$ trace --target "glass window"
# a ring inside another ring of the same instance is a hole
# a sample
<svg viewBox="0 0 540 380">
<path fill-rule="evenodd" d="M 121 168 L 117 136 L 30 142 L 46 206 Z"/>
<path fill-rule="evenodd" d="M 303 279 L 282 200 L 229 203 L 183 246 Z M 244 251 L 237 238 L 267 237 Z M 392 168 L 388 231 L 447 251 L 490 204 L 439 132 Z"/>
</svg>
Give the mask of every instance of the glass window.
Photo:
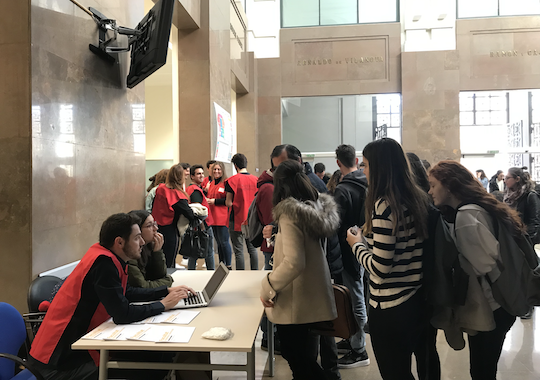
<svg viewBox="0 0 540 380">
<path fill-rule="evenodd" d="M 319 25 L 319 0 L 282 0 L 282 27 L 291 27 L 314 26 Z"/>
<path fill-rule="evenodd" d="M 350 24 L 357 23 L 357 8 L 358 4 L 357 0 L 320 0 L 320 21 L 321 25 L 331 25 Z"/>
<path fill-rule="evenodd" d="M 397 2 L 396 0 L 378 0 L 375 6 L 373 0 L 358 0 L 358 17 L 359 23 L 367 23 L 390 22 L 394 22 L 398 21 Z"/>
<path fill-rule="evenodd" d="M 498 16 L 498 0 L 458 0 L 458 18 L 488 17 Z"/>
<path fill-rule="evenodd" d="M 537 0 L 499 0 L 499 16 L 518 15 L 525 15 L 540 14 L 540 2 Z"/>
</svg>

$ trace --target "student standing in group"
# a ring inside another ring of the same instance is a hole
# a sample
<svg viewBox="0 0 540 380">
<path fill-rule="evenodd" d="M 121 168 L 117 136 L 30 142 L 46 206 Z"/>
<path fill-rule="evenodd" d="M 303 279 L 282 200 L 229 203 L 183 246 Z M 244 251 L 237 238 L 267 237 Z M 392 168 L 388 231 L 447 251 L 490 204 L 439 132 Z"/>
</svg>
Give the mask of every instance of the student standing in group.
<svg viewBox="0 0 540 380">
<path fill-rule="evenodd" d="M 170 287 L 173 282 L 172 277 L 167 274 L 167 269 L 165 257 L 162 248 L 164 240 L 163 235 L 158 232 L 158 226 L 151 214 L 144 210 L 135 210 L 128 213 L 140 219 L 139 224 L 141 235 L 145 243 L 142 249 L 140 258 L 128 261 L 128 282 L 130 286 L 145 288 L 156 288 L 164 285 Z"/>
<path fill-rule="evenodd" d="M 468 336 L 470 356 L 470 373 L 473 380 L 496 380 L 497 365 L 506 335 L 515 321 L 515 317 L 506 312 L 495 300 L 486 277 L 489 276 L 491 281 L 496 281 L 500 273 L 497 263 L 500 257 L 498 240 L 495 236 L 496 221 L 501 219 L 514 236 L 520 236 L 524 228 L 517 212 L 511 209 L 507 205 L 496 200 L 494 196 L 486 193 L 483 187 L 464 166 L 455 161 L 441 161 L 429 171 L 430 193 L 436 206 L 449 206 L 457 211 L 454 226 L 454 235 L 457 248 L 462 257 L 473 269 L 469 276 L 476 275 L 480 285 L 479 298 L 474 300 L 474 315 L 462 316 L 463 320 L 475 321 L 478 326 L 482 320 L 487 330 L 492 328 L 494 321 L 495 328 L 490 331 L 480 331 L 473 335 Z M 483 319 L 471 319 L 477 316 L 483 305 Z M 472 291 L 469 286 L 468 295 Z"/>
<path fill-rule="evenodd" d="M 180 215 L 184 215 L 191 223 L 195 218 L 193 212 L 189 206 L 189 197 L 184 188 L 185 183 L 184 174 L 184 169 L 181 164 L 175 164 L 170 169 L 167 178 L 166 183 L 159 185 L 156 191 L 156 195 L 153 206 L 152 214 L 159 227 L 159 232 L 163 234 L 164 238 L 163 250 L 166 258 L 167 267 L 171 268 L 175 267 L 175 262 L 179 247 L 180 238 L 177 225 Z"/>
<path fill-rule="evenodd" d="M 213 179 L 212 175 L 213 169 L 213 165 L 217 162 L 214 160 L 208 160 L 206 164 L 207 169 L 208 173 L 208 176 L 204 178 L 203 182 L 201 186 L 206 196 L 208 193 L 208 191 L 211 183 Z"/>
<path fill-rule="evenodd" d="M 213 223 L 211 224 L 218 247 L 218 252 L 219 260 L 225 264 L 231 270 L 231 263 L 232 251 L 229 241 L 230 237 L 228 228 L 229 222 L 229 211 L 226 205 L 226 199 L 225 182 L 227 178 L 223 162 L 215 162 L 212 166 L 213 179 L 209 187 L 207 200 L 213 217 Z"/>
<path fill-rule="evenodd" d="M 147 189 L 147 194 L 145 200 L 145 208 L 148 213 L 151 213 L 154 200 L 157 188 L 160 184 L 165 183 L 169 170 L 170 169 L 162 169 L 157 173 L 153 176 L 148 179 L 153 182 L 151 184 Z"/>
<path fill-rule="evenodd" d="M 202 184 L 204 179 L 204 170 L 202 165 L 193 165 L 190 169 L 192 184 L 187 188 L 187 192 L 190 197 L 190 203 L 198 203 L 206 207 L 208 211 L 208 216 L 203 222 L 204 225 L 209 235 L 209 243 L 205 260 L 207 270 L 214 270 L 215 266 L 214 261 L 214 246 L 213 242 L 214 238 L 212 227 L 213 223 L 213 216 L 209 206 L 209 204 L 202 188 Z M 197 258 L 188 258 L 188 270 L 195 270 L 197 265 Z"/>
<path fill-rule="evenodd" d="M 248 211 L 257 191 L 257 184 L 258 178 L 247 172 L 247 159 L 245 155 L 238 153 L 233 156 L 231 160 L 237 172 L 237 174 L 227 179 L 225 183 L 226 197 L 226 205 L 230 208 L 229 213 L 230 220 L 229 231 L 235 256 L 236 270 L 244 270 L 245 268 L 243 245 L 245 241 L 250 257 L 250 264 L 251 270 L 258 270 L 258 254 L 257 250 L 245 237 L 242 232 L 241 227 L 242 223 L 247 220 Z"/>
<path fill-rule="evenodd" d="M 422 292 L 422 268 L 423 242 L 427 235 L 427 225 L 429 200 L 428 196 L 416 183 L 401 145 L 391 138 L 383 138 L 367 145 L 363 151 L 364 172 L 369 186 L 365 204 L 365 223 L 363 230 L 352 228 L 348 231 L 347 240 L 351 247 L 356 258 L 370 274 L 370 335 L 374 352 L 381 375 L 384 380 L 414 380 L 411 370 L 412 354 L 416 347 L 423 328 L 423 317 L 425 313 L 425 301 Z"/>
<path fill-rule="evenodd" d="M 274 173 L 273 211 L 278 228 L 275 243 L 273 270 L 262 280 L 261 299 L 269 320 L 276 324 L 281 341 L 282 356 L 287 360 L 295 380 L 326 380 L 325 373 L 317 362 L 317 337 L 309 332 L 311 323 L 336 319 L 337 315 L 328 266 L 322 246 L 321 240 L 335 233 L 339 225 L 339 216 L 336 203 L 331 196 L 318 193 L 304 173 L 300 162 L 288 160 L 281 163 Z"/>
<path fill-rule="evenodd" d="M 484 171 L 485 170 L 479 169 L 477 170 L 476 171 L 476 176 L 486 190 L 487 191 L 489 191 L 489 180 L 486 175 Z"/>
</svg>

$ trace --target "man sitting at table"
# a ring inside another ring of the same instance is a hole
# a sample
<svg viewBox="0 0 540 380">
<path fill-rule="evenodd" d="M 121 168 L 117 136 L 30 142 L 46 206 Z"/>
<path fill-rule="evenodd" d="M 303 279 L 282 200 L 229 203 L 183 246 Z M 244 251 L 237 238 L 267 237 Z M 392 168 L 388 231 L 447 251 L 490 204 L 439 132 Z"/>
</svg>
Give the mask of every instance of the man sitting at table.
<svg viewBox="0 0 540 380">
<path fill-rule="evenodd" d="M 124 324 L 136 322 L 170 309 L 194 290 L 184 285 L 171 288 L 164 286 L 152 289 L 134 288 L 127 285 L 127 261 L 140 258 L 142 247 L 144 243 L 136 216 L 121 213 L 110 216 L 102 225 L 98 243 L 92 245 L 75 269 L 68 277 L 56 295 L 32 344 L 29 360 L 40 372 L 46 380 L 81 379 L 98 379 L 98 370 L 99 356 L 97 352 L 71 349 L 71 345 L 85 334 L 111 317 L 116 324 Z M 129 302 L 159 300 L 159 301 L 142 305 L 134 305 Z"/>
</svg>

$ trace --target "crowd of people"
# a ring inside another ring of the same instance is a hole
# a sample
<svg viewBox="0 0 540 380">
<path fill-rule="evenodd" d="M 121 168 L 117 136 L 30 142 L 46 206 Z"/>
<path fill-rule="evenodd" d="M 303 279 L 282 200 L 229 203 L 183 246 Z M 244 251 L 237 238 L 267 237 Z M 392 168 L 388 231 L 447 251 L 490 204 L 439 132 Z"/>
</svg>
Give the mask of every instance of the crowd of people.
<svg viewBox="0 0 540 380">
<path fill-rule="evenodd" d="M 91 328 L 111 317 L 118 323 L 135 322 L 169 309 L 194 290 L 185 285 L 174 287 L 166 269 L 175 267 L 187 226 L 195 224 L 207 231 L 211 243 L 202 258 L 208 270 L 214 270 L 214 239 L 219 261 L 229 268 L 239 270 L 245 270 L 244 246 L 248 252 L 250 270 L 259 270 L 257 245 L 249 232 L 252 219 L 261 224 L 260 248 L 264 257 L 264 269 L 271 271 L 262 279 L 260 297 L 264 308 L 262 349 L 267 349 L 269 334 L 275 334 L 276 349 L 288 362 L 295 380 L 341 380 L 340 369 L 371 365 L 366 346 L 366 333 L 370 334 L 373 351 L 382 378 L 386 380 L 414 380 L 411 363 L 414 354 L 419 380 L 441 379 L 440 362 L 436 346 L 437 328 L 431 323 L 435 307 L 430 300 L 428 274 L 437 255 L 433 220 L 443 220 L 449 228 L 463 268 L 472 279 L 460 312 L 470 319 L 478 318 L 479 308 L 469 312 L 467 301 L 481 304 L 482 319 L 466 331 L 469 343 L 471 379 L 494 380 L 505 337 L 517 317 L 531 317 L 532 307 L 526 315 L 513 315 L 497 302 L 490 287 L 500 273 L 497 224 L 502 223 L 515 237 L 527 233 L 533 243 L 540 243 L 540 199 L 528 172 L 523 168 L 510 168 L 505 176 L 501 170 L 489 180 L 482 169 L 475 176 L 459 162 L 447 160 L 431 165 L 413 153 L 406 153 L 398 142 L 387 137 L 365 145 L 360 163 L 353 145 L 339 145 L 335 152 L 338 169 L 330 176 L 321 162 L 311 167 L 294 145 L 286 144 L 275 146 L 270 157 L 270 168 L 257 177 L 249 173 L 247 157 L 239 152 L 230 159 L 237 174 L 227 177 L 225 163 L 211 160 L 204 165 L 180 163 L 151 177 L 144 209 L 111 216 L 103 224 L 98 243 L 92 246 L 58 292 L 32 346 L 29 361 L 42 370 L 46 379 L 97 379 L 96 363 L 88 352 L 71 350 L 70 345 Z M 315 335 L 312 331 L 313 323 L 335 319 L 337 315 L 332 283 L 344 284 L 350 292 L 352 311 L 360 330 L 352 336 L 338 342 L 332 337 Z M 163 379 L 164 374 L 158 371 L 141 372 L 121 375 L 127 378 Z M 147 360 L 173 360 L 170 356 L 144 354 Z M 189 257 L 186 269 L 196 270 L 197 258 Z M 267 331 L 266 317 L 276 325 L 276 331 Z M 152 301 L 144 305 L 134 305 L 132 301 Z M 256 218 L 249 217 L 250 210 L 257 213 Z"/>
</svg>

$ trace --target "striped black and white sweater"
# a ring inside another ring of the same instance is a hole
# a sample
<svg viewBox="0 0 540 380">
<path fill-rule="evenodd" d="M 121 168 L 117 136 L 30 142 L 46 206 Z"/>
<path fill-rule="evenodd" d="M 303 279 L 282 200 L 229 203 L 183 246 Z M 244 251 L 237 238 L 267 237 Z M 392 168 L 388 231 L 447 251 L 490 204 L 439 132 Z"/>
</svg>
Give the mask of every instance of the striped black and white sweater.
<svg viewBox="0 0 540 380">
<path fill-rule="evenodd" d="M 367 246 L 363 243 L 356 243 L 353 247 L 353 252 L 357 260 L 370 274 L 370 305 L 384 309 L 400 305 L 414 295 L 421 286 L 422 272 L 423 239 L 417 236 L 413 217 L 408 210 L 404 208 L 404 223 L 399 223 L 397 234 L 393 233 L 393 215 L 389 206 L 382 198 L 376 202 L 372 225 L 372 233 L 366 236 Z"/>
</svg>

